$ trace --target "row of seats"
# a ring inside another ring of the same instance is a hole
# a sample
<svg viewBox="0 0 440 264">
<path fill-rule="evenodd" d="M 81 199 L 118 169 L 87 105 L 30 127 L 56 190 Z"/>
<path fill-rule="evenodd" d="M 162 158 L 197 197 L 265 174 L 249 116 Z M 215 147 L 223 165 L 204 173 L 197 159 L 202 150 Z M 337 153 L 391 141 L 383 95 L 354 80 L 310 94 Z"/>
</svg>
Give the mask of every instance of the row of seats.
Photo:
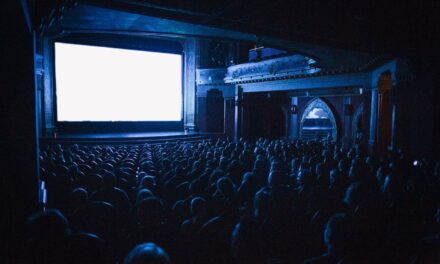
<svg viewBox="0 0 440 264">
<path fill-rule="evenodd" d="M 255 142 L 217 139 L 198 142 L 168 142 L 164 144 L 112 145 L 45 145 L 40 152 L 41 176 L 47 187 L 47 211 L 38 212 L 29 219 L 29 237 L 23 244 L 23 262 L 46 263 L 296 263 L 440 263 L 439 248 L 440 220 L 439 163 L 423 159 L 416 167 L 401 151 L 388 152 L 386 156 L 370 155 L 359 145 L 349 147 L 327 140 L 296 141 L 259 139 Z"/>
</svg>

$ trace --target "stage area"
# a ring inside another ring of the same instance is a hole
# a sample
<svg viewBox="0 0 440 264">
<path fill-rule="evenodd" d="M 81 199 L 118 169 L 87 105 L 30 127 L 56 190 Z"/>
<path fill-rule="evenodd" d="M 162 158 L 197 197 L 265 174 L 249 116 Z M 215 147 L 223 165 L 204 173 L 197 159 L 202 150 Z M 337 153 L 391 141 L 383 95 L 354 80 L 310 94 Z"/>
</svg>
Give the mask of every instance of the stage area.
<svg viewBox="0 0 440 264">
<path fill-rule="evenodd" d="M 206 139 L 222 137 L 223 133 L 213 133 L 191 132 L 186 133 L 182 131 L 170 131 L 166 132 L 143 132 L 121 133 L 89 133 L 67 134 L 61 134 L 51 138 L 42 138 L 40 143 L 55 144 L 59 143 L 64 144 L 86 143 L 95 144 L 123 144 L 162 143 L 168 141 L 193 141 L 206 140 Z"/>
</svg>

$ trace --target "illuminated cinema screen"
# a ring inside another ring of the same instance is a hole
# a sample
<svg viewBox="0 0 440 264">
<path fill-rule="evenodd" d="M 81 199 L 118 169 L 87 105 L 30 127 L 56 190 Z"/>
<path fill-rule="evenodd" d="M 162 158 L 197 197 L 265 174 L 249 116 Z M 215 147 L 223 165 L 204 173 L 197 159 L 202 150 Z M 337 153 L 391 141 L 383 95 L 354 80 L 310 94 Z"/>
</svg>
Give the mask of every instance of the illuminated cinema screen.
<svg viewBox="0 0 440 264">
<path fill-rule="evenodd" d="M 57 121 L 63 122 L 100 121 L 181 121 L 182 115 L 182 55 L 176 54 L 84 45 L 55 42 L 55 68 Z"/>
</svg>

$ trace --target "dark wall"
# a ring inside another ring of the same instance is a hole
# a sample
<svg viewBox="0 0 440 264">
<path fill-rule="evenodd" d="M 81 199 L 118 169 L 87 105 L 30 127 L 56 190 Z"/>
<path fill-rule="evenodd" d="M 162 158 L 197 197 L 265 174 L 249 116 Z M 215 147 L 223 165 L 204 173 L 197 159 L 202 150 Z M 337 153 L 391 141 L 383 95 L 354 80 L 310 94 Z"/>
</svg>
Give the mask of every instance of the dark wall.
<svg viewBox="0 0 440 264">
<path fill-rule="evenodd" d="M 395 126 L 395 135 L 396 145 L 406 150 L 416 156 L 428 156 L 439 160 L 440 135 L 439 130 L 440 110 L 439 104 L 437 101 L 439 97 L 433 80 L 419 78 L 410 82 L 404 82 L 397 86 L 396 102 L 397 106 Z"/>
<path fill-rule="evenodd" d="M 2 196 L 1 203 L 1 229 L 2 262 L 7 263 L 15 263 L 25 231 L 24 227 L 26 219 L 38 206 L 38 189 L 37 160 L 36 97 L 33 67 L 33 41 L 32 34 L 28 32 L 23 13 L 19 1 L 11 1 L 7 7 L 2 6 L 1 11 L 2 27 L 2 62 L 4 66 L 2 72 L 2 95 L 0 95 L 2 120 L 3 124 L 0 134 L 0 156 Z"/>
<path fill-rule="evenodd" d="M 198 41 L 199 47 L 199 51 L 198 68 L 206 69 L 207 68 L 225 68 L 229 66 L 233 63 L 237 63 L 239 56 L 238 43 L 228 41 L 224 41 L 216 39 L 201 39 Z"/>
<path fill-rule="evenodd" d="M 438 23 L 425 23 L 423 30 L 417 30 L 417 34 L 414 40 L 401 42 L 402 45 L 395 45 L 395 48 L 401 50 L 401 57 L 406 59 L 410 66 L 412 78 L 408 80 L 400 80 L 398 75 L 396 90 L 397 111 L 396 114 L 396 144 L 416 156 L 427 156 L 440 160 L 440 105 L 438 101 L 440 97 L 440 84 L 438 58 L 438 41 L 434 41 L 438 33 Z M 435 30 L 430 30 L 429 27 L 435 27 Z M 421 38 L 420 34 L 427 34 Z M 429 10 L 436 12 L 434 8 Z M 418 21 L 424 21 L 423 18 Z"/>
<path fill-rule="evenodd" d="M 234 138 L 235 126 L 235 108 L 234 87 L 219 87 L 214 85 L 207 88 L 208 87 L 198 88 L 203 92 L 199 92 L 197 99 L 197 128 L 199 132 L 205 132 L 224 133 L 225 137 Z"/>
<path fill-rule="evenodd" d="M 289 116 L 288 111 L 290 104 L 290 98 L 284 93 L 278 92 L 276 93 L 248 93 L 243 95 L 243 126 L 242 135 L 247 138 L 252 139 L 256 139 L 260 137 L 272 139 L 287 137 L 287 124 Z"/>
<path fill-rule="evenodd" d="M 205 114 L 206 122 L 206 128 L 207 132 L 212 132 L 223 133 L 224 129 L 224 101 L 223 94 L 220 90 L 216 89 L 212 89 L 207 92 L 206 103 L 206 116 Z"/>
<path fill-rule="evenodd" d="M 207 132 L 224 133 L 225 111 L 225 104 L 223 94 L 220 90 L 216 89 L 212 89 L 207 91 L 206 97 L 197 97 L 197 116 L 198 128 L 200 132 Z"/>
<path fill-rule="evenodd" d="M 197 97 L 197 125 L 198 131 L 202 132 L 206 132 L 207 131 L 206 118 L 206 97 Z"/>
<path fill-rule="evenodd" d="M 225 118 L 224 116 L 225 121 L 224 130 L 225 136 L 230 138 L 233 139 L 234 137 L 234 127 L 235 115 L 234 117 L 235 111 L 235 99 L 233 98 L 225 98 Z"/>
</svg>

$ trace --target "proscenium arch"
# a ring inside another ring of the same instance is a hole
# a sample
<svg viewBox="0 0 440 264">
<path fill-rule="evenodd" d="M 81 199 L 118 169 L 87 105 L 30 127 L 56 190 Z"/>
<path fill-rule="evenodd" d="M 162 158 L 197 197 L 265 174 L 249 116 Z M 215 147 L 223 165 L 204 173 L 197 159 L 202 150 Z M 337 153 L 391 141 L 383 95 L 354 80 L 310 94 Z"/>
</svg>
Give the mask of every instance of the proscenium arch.
<svg viewBox="0 0 440 264">
<path fill-rule="evenodd" d="M 315 98 L 310 100 L 305 108 L 305 109 L 301 118 L 300 127 L 300 139 L 310 139 L 315 138 L 315 136 L 321 137 L 326 137 L 330 132 L 333 140 L 337 140 L 338 136 L 337 125 L 336 121 L 335 116 L 329 105 L 320 98 Z M 316 118 L 317 121 L 326 121 L 326 124 L 320 124 L 323 122 L 320 122 L 314 126 L 309 125 L 311 118 L 308 118 L 309 114 L 315 109 L 320 110 L 321 108 L 324 113 L 321 113 L 327 117 L 323 118 Z"/>
</svg>

